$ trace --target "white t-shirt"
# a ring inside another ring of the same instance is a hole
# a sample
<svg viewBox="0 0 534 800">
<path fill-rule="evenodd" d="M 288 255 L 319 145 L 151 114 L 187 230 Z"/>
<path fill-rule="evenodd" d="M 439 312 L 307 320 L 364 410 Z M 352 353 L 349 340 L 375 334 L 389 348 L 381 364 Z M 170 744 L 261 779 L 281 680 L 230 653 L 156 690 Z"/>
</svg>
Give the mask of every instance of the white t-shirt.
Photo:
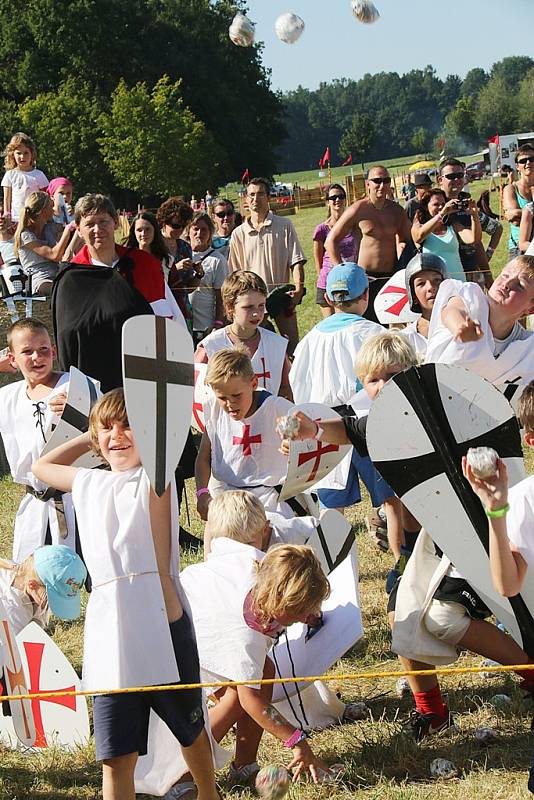
<svg viewBox="0 0 534 800">
<path fill-rule="evenodd" d="M 509 490 L 509 499 L 510 509 L 506 517 L 508 538 L 526 561 L 530 569 L 534 568 L 534 476 L 530 475 Z"/>
<path fill-rule="evenodd" d="M 40 169 L 34 169 L 26 171 L 15 168 L 5 172 L 1 183 L 2 187 L 11 187 L 12 191 L 11 206 L 11 215 L 13 220 L 18 220 L 26 199 L 31 193 L 46 189 L 49 182 L 45 174 Z"/>
<path fill-rule="evenodd" d="M 188 295 L 193 309 L 193 330 L 202 332 L 212 327 L 215 320 L 215 311 L 216 305 L 215 290 L 220 290 L 225 279 L 229 272 L 227 260 L 221 253 L 211 249 L 205 251 L 193 253 L 193 262 L 197 263 L 201 261 L 204 275 L 200 282 L 199 287 Z"/>
</svg>

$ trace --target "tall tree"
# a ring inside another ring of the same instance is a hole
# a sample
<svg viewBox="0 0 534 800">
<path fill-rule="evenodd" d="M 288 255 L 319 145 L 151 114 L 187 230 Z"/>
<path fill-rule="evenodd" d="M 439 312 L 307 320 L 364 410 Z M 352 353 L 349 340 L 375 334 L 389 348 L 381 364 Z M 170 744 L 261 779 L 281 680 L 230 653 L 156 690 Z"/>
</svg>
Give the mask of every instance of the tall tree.
<svg viewBox="0 0 534 800">
<path fill-rule="evenodd" d="M 497 132 L 501 134 L 510 134 L 516 130 L 518 113 L 517 100 L 515 94 L 501 77 L 496 76 L 491 78 L 487 85 L 480 92 L 476 117 L 476 125 L 480 136 L 485 140 Z"/>
<path fill-rule="evenodd" d="M 531 69 L 523 79 L 520 84 L 517 96 L 518 116 L 518 126 L 521 131 L 530 131 L 534 130 L 534 69 Z"/>
<path fill-rule="evenodd" d="M 460 93 L 463 98 L 469 97 L 476 98 L 481 90 L 489 80 L 489 75 L 481 67 L 476 67 L 469 71 L 462 82 Z"/>
<path fill-rule="evenodd" d="M 122 80 L 113 93 L 110 112 L 101 115 L 100 122 L 103 133 L 99 140 L 104 161 L 120 187 L 138 192 L 143 198 L 204 192 L 207 186 L 219 186 L 224 174 L 224 152 L 204 126 L 183 103 L 180 82 L 173 83 L 164 75 L 151 91 L 143 81 L 130 88 Z"/>
<path fill-rule="evenodd" d="M 511 56 L 503 59 L 493 65 L 491 72 L 491 78 L 498 78 L 502 79 L 505 85 L 511 90 L 515 89 L 530 69 L 534 67 L 534 60 L 528 56 Z"/>
<path fill-rule="evenodd" d="M 374 133 L 373 125 L 368 115 L 364 113 L 358 113 L 353 116 L 350 127 L 343 135 L 340 142 L 340 152 L 343 157 L 347 157 L 351 153 L 355 159 L 363 160 L 369 152 L 373 143 Z"/>
</svg>

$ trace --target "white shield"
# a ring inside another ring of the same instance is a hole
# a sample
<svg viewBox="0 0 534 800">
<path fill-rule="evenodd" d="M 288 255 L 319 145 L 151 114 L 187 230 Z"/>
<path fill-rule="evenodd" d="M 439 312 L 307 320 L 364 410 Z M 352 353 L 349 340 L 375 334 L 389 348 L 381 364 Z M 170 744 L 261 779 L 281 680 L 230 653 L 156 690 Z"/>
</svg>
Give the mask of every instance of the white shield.
<svg viewBox="0 0 534 800">
<path fill-rule="evenodd" d="M 287 628 L 287 644 L 284 634 L 271 652 L 276 668 L 276 677 L 308 677 L 322 675 L 360 639 L 363 633 L 358 587 L 358 558 L 355 544 L 346 558 L 330 575 L 328 579 L 331 587 L 331 595 L 323 604 L 323 626 L 310 638 L 306 624 L 297 623 Z M 297 687 L 301 689 L 310 684 L 300 683 L 275 684 L 273 688 L 273 703 L 285 699 L 283 685 L 290 697 L 297 693 Z"/>
<path fill-rule="evenodd" d="M 194 382 L 193 359 L 193 343 L 188 331 L 176 322 L 162 317 L 145 315 L 126 320 L 122 332 L 124 389 L 129 420 L 141 458 L 142 464 L 156 493 L 161 496 L 171 480 L 182 453 L 190 427 Z"/>
<path fill-rule="evenodd" d="M 346 558 L 355 542 L 351 524 L 341 513 L 334 509 L 328 509 L 321 513 L 318 525 L 312 533 L 306 544 L 314 549 L 324 571 L 328 576 Z"/>
<path fill-rule="evenodd" d="M 333 470 L 351 451 L 351 445 L 332 445 L 315 440 L 291 441 L 288 462 L 287 475 L 280 496 L 280 501 L 293 497 L 298 493 L 306 490 L 314 486 Z M 295 406 L 294 411 L 301 410 L 313 420 L 332 419 L 340 416 L 330 408 L 320 403 L 307 403 Z"/>
<path fill-rule="evenodd" d="M 405 270 L 403 269 L 395 273 L 384 285 L 376 297 L 374 303 L 374 308 L 376 316 L 381 324 L 408 323 L 418 319 L 420 315 L 410 311 L 408 296 L 405 286 Z"/>
<path fill-rule="evenodd" d="M 194 363 L 194 393 L 191 426 L 201 433 L 205 432 L 204 405 L 207 399 L 209 391 L 209 387 L 205 383 L 205 378 L 207 371 L 208 363 Z"/>
<path fill-rule="evenodd" d="M 29 684 L 17 641 L 8 618 L 4 605 L 0 601 L 0 636 L 1 654 L 0 663 L 3 667 L 5 686 L 5 695 L 23 695 L 29 692 Z M 36 737 L 36 729 L 33 716 L 32 702 L 26 698 L 25 700 L 14 700 L 10 702 L 11 717 L 5 717 L 0 714 L 0 726 L 4 720 L 9 720 L 14 746 L 17 740 L 25 746 L 30 747 L 34 744 Z"/>
<path fill-rule="evenodd" d="M 69 372 L 69 380 L 66 404 L 60 420 L 49 436 L 47 434 L 47 441 L 42 451 L 45 454 L 57 447 L 75 438 L 88 430 L 90 410 L 101 394 L 94 381 L 72 365 Z M 74 467 L 92 468 L 103 463 L 101 459 L 94 453 L 87 453 L 74 462 Z"/>
<path fill-rule="evenodd" d="M 81 696 L 75 697 L 51 697 L 26 701 L 30 704 L 34 726 L 34 734 L 31 742 L 27 742 L 29 747 L 40 748 L 55 746 L 68 749 L 87 744 L 90 734 L 89 721 L 86 698 Z M 28 677 L 29 691 L 33 693 L 52 691 L 56 692 L 76 690 L 80 689 L 80 679 L 61 650 L 37 623 L 31 622 L 16 636 L 22 660 L 23 669 Z M 10 717 L 0 717 L 0 740 L 9 747 L 16 747 L 16 736 Z M 11 702 L 12 709 L 21 703 Z"/>
</svg>

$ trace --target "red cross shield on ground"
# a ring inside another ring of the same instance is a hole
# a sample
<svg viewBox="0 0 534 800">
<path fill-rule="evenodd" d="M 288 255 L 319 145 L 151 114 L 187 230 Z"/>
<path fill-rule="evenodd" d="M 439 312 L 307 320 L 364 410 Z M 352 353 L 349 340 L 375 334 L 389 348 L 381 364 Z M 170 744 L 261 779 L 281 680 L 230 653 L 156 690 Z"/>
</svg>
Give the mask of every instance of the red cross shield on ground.
<svg viewBox="0 0 534 800">
<path fill-rule="evenodd" d="M 351 451 L 351 445 L 334 445 L 314 440 L 291 442 L 287 475 L 280 496 L 280 500 L 284 500 L 312 487 L 328 475 Z M 334 418 L 340 416 L 330 408 L 319 403 L 309 403 L 296 406 L 294 410 L 301 410 L 310 417 L 317 420 Z"/>
<path fill-rule="evenodd" d="M 90 734 L 86 697 L 60 697 L 61 692 L 80 688 L 80 679 L 65 656 L 49 636 L 33 621 L 16 637 L 23 671 L 28 678 L 28 691 L 33 693 L 50 691 L 59 694 L 45 698 L 28 700 L 31 710 L 31 718 L 34 725 L 33 737 L 28 746 L 35 748 L 45 748 L 53 745 L 65 748 L 78 746 L 87 742 Z M 0 740 L 5 744 L 12 747 L 17 747 L 17 739 L 11 718 L 0 716 Z"/>
<path fill-rule="evenodd" d="M 403 323 L 408 323 L 418 319 L 420 315 L 413 312 L 409 309 L 408 297 L 405 285 L 405 270 L 403 269 L 395 273 L 384 285 L 376 297 L 374 303 L 374 309 L 380 324 Z"/>
</svg>

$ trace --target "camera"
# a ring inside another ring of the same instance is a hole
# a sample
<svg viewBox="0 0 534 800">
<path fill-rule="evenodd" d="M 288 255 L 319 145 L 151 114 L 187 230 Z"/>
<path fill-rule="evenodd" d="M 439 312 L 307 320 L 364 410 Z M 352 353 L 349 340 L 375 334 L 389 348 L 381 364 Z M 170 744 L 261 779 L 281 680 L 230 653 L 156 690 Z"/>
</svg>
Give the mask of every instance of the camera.
<svg viewBox="0 0 534 800">
<path fill-rule="evenodd" d="M 470 198 L 462 193 L 458 197 L 455 201 L 455 204 L 457 208 L 457 211 L 468 211 L 470 204 Z"/>
</svg>

